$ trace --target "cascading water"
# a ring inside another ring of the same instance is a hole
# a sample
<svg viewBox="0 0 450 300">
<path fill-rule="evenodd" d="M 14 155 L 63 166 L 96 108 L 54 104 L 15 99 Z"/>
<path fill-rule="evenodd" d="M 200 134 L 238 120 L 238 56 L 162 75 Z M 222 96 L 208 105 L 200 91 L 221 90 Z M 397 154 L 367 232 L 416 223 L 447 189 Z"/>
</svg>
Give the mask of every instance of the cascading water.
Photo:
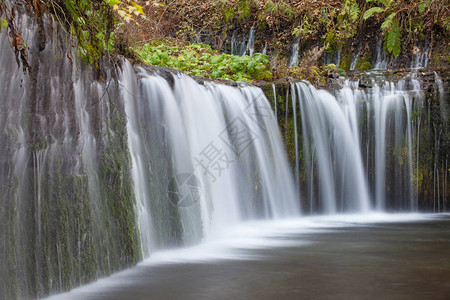
<svg viewBox="0 0 450 300">
<path fill-rule="evenodd" d="M 392 60 L 392 56 L 386 54 L 386 53 L 383 48 L 383 39 L 379 38 L 378 38 L 376 42 L 375 51 L 375 56 L 372 64 L 374 70 L 387 69 L 390 64 L 391 64 Z"/>
<path fill-rule="evenodd" d="M 437 137 L 438 148 L 436 146 L 434 171 L 433 175 L 434 181 L 433 203 L 434 203 L 433 211 L 436 212 L 446 211 L 447 205 L 447 189 L 449 168 L 448 167 L 448 154 L 445 149 L 449 148 L 448 141 L 449 129 L 450 125 L 449 118 L 449 108 L 448 97 L 445 91 L 444 85 L 442 80 L 436 72 L 434 72 L 435 82 L 437 86 L 437 92 L 439 101 L 440 115 L 440 120 L 443 128 L 434 131 L 439 131 L 439 135 Z M 441 194 L 439 191 L 439 178 L 442 182 Z M 441 142 L 441 132 L 443 136 L 442 141 L 442 145 L 438 146 Z M 437 194 L 436 191 L 436 180 L 437 182 Z M 440 155 L 439 151 L 443 153 Z"/>
<path fill-rule="evenodd" d="M 430 209 L 440 211 L 446 201 L 447 182 L 441 182 L 448 172 L 445 168 L 447 158 L 441 142 L 448 139 L 442 137 L 442 133 L 448 128 L 445 92 L 441 81 L 436 76 L 437 102 L 427 100 L 421 82 L 414 71 L 401 80 L 393 81 L 385 81 L 375 73 L 357 81 L 348 80 L 342 83 L 343 87 L 334 91 L 334 96 L 327 92 L 316 89 L 308 83 L 295 83 L 290 87 L 291 92 L 285 104 L 286 110 L 284 127 L 288 129 L 288 119 L 293 120 L 293 125 L 286 134 L 287 143 L 292 145 L 294 156 L 291 160 L 299 185 L 305 211 L 330 213 L 350 211 L 366 211 L 373 209 L 378 211 L 393 210 L 416 211 L 420 205 L 419 199 L 432 197 L 434 203 Z M 438 117 L 433 116 L 427 107 L 437 111 Z M 360 86 L 370 86 L 370 89 L 361 89 Z M 288 117 L 288 106 L 292 113 Z"/>
<path fill-rule="evenodd" d="M 246 38 L 239 39 L 236 35 L 236 32 L 233 33 L 230 43 L 230 54 L 241 56 L 248 54 L 252 58 L 254 51 L 255 37 L 255 33 L 256 29 L 253 25 L 250 29 L 247 40 Z"/>
<path fill-rule="evenodd" d="M 354 211 L 367 212 L 369 208 L 369 198 L 365 180 L 359 144 L 358 127 L 356 116 L 355 100 L 351 97 L 344 95 L 339 98 L 343 101 L 339 104 L 332 95 L 324 91 L 319 91 L 307 83 L 296 83 L 291 90 L 293 99 L 298 98 L 300 110 L 303 146 L 304 170 L 308 171 L 305 182 L 308 188 L 304 195 L 306 199 L 310 199 L 311 211 L 323 211 L 327 213 L 335 213 L 339 211 Z M 293 106 L 295 116 L 296 106 Z M 319 189 L 311 188 L 316 185 Z M 316 175 L 314 169 L 318 170 Z M 297 170 L 301 168 L 297 165 Z"/>
<path fill-rule="evenodd" d="M 413 60 L 411 64 L 411 68 L 414 69 L 422 68 L 426 68 L 428 65 L 429 50 L 427 49 L 426 49 L 422 51 L 418 49 L 417 49 L 415 54 L 415 58 Z"/>
<path fill-rule="evenodd" d="M 355 68 L 357 64 L 361 54 L 362 48 L 362 46 L 360 45 L 357 51 L 355 56 L 354 56 L 350 65 L 350 66 L 349 70 L 351 71 L 355 70 Z"/>
<path fill-rule="evenodd" d="M 293 43 L 289 60 L 289 67 L 297 66 L 298 64 L 298 55 L 300 38 L 296 38 Z"/>
<path fill-rule="evenodd" d="M 262 54 L 267 55 L 267 42 L 266 40 L 265 45 L 262 51 L 261 52 Z"/>
<path fill-rule="evenodd" d="M 191 244 L 246 219 L 291 217 L 300 214 L 296 193 L 282 145 L 275 118 L 265 96 L 259 88 L 249 87 L 237 88 L 209 83 L 202 85 L 183 75 L 169 75 L 169 81 L 156 74 L 150 74 L 143 69 L 138 70 L 138 81 L 131 66 L 127 65 L 123 74 L 124 96 L 127 114 L 130 119 L 128 126 L 129 145 L 133 164 L 132 172 L 135 183 L 135 193 L 137 197 L 140 228 L 143 233 L 144 252 L 147 256 L 153 242 L 158 249 L 165 246 L 151 236 L 166 236 L 162 239 L 174 238 L 172 233 L 160 233 L 168 227 L 176 227 L 182 244 Z M 171 170 L 161 188 L 166 189 L 161 196 L 152 195 L 152 188 L 143 181 L 151 182 L 165 170 Z M 176 224 L 163 225 L 154 223 L 160 219 L 161 211 L 173 209 L 171 217 Z M 166 157 L 157 158 L 150 143 L 158 144 Z M 176 178 L 177 191 L 172 190 L 170 178 Z M 182 190 L 182 184 L 190 184 L 192 190 Z M 162 160 L 168 162 L 169 166 L 159 167 Z M 178 200 L 166 196 L 172 191 Z M 180 202 L 189 197 L 185 204 Z"/>
<path fill-rule="evenodd" d="M 251 58 L 252 57 L 254 52 L 255 36 L 255 28 L 253 25 L 250 30 L 248 42 L 247 47 L 248 54 Z"/>
<path fill-rule="evenodd" d="M 325 52 L 324 55 L 324 63 L 325 65 L 332 64 L 336 65 L 338 67 L 340 66 L 341 58 L 341 52 L 342 50 L 340 46 L 339 48 L 332 52 Z"/>
</svg>

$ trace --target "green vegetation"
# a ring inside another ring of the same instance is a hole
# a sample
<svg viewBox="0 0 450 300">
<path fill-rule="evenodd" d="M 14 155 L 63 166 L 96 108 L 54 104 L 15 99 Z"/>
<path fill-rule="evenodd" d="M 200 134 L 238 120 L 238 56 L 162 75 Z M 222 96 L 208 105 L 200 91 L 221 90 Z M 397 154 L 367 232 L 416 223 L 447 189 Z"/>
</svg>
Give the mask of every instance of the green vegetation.
<svg viewBox="0 0 450 300">
<path fill-rule="evenodd" d="M 8 23 L 5 19 L 1 18 L 0 19 L 0 32 L 3 28 L 7 28 L 8 24 Z"/>
<path fill-rule="evenodd" d="M 184 46 L 177 46 L 165 41 L 160 41 L 152 44 L 146 44 L 136 50 L 143 61 L 151 65 L 167 67 L 180 70 L 190 75 L 208 77 L 215 79 L 225 79 L 237 81 L 250 81 L 254 79 L 258 80 L 269 79 L 273 76 L 269 69 L 269 60 L 267 56 L 256 52 L 253 57 L 224 54 L 212 49 L 209 45 L 203 44 L 188 44 Z"/>
<path fill-rule="evenodd" d="M 291 1 L 269 0 L 216 0 L 199 2 L 195 0 L 163 0 L 157 1 L 129 0 L 52 0 L 48 1 L 27 1 L 25 5 L 29 5 L 40 19 L 44 13 L 51 13 L 70 35 L 77 39 L 77 55 L 90 64 L 98 67 L 103 58 L 111 58 L 111 53 L 124 55 L 130 58 L 136 58 L 133 48 L 139 53 L 141 62 L 178 69 L 192 75 L 221 79 L 245 81 L 260 79 L 280 78 L 279 74 L 295 75 L 299 70 L 287 71 L 290 46 L 294 38 L 299 38 L 300 69 L 321 65 L 323 53 L 329 56 L 338 50 L 342 53 L 355 52 L 357 42 L 364 41 L 370 52 L 378 36 L 384 37 L 384 50 L 396 57 L 401 56 L 406 57 L 414 55 L 411 50 L 420 48 L 427 43 L 441 44 L 450 37 L 450 13 L 447 0 L 419 0 L 413 3 L 408 0 L 333 0 L 325 2 L 301 0 Z M 232 34 L 247 34 L 251 26 L 256 26 L 256 49 L 265 48 L 273 60 L 272 68 L 268 67 L 267 57 L 257 54 L 254 58 L 229 56 L 215 51 L 227 51 Z M 14 30 L 10 37 L 18 59 L 28 68 L 26 45 L 19 33 L 23 31 L 14 24 L 13 12 L 10 4 L 0 1 L 0 29 Z M 437 47 L 430 46 L 441 54 L 437 60 L 447 62 L 448 45 Z M 341 69 L 348 69 L 352 58 L 347 56 Z M 192 45 L 198 38 L 210 45 Z M 309 59 L 312 50 L 321 54 L 315 59 Z M 370 61 L 366 62 L 364 69 L 370 68 Z M 139 47 L 144 41 L 150 44 Z"/>
<path fill-rule="evenodd" d="M 115 50 L 116 31 L 127 22 L 137 22 L 134 17 L 140 17 L 145 18 L 142 6 L 138 5 L 135 1 L 125 0 L 103 0 L 98 1 L 78 0 L 70 0 L 60 1 L 53 0 L 47 2 L 47 8 L 55 14 L 59 22 L 67 24 L 68 31 L 71 35 L 76 37 L 78 42 L 78 55 L 91 64 L 97 64 L 99 59 Z"/>
<path fill-rule="evenodd" d="M 391 53 L 397 58 L 400 53 L 401 47 L 400 39 L 401 37 L 401 33 L 398 19 L 396 18 L 397 12 L 393 12 L 393 6 L 397 0 L 377 0 L 378 3 L 382 5 L 382 7 L 373 7 L 367 10 L 364 14 L 363 18 L 366 20 L 375 14 L 382 14 L 387 17 L 385 17 L 383 22 L 381 25 L 381 30 L 383 31 L 385 39 L 385 47 L 389 53 Z M 375 2 L 372 0 L 367 0 L 367 2 Z"/>
<path fill-rule="evenodd" d="M 370 52 L 365 52 L 364 54 L 363 52 L 356 64 L 355 67 L 356 70 L 360 70 L 363 71 L 372 69 L 372 63 L 371 65 L 372 57 L 372 53 Z"/>
<path fill-rule="evenodd" d="M 305 41 L 312 38 L 316 35 L 322 35 L 321 38 L 326 51 L 330 52 L 341 47 L 345 42 L 347 40 L 355 35 L 357 31 L 360 14 L 360 8 L 355 0 L 345 0 L 341 7 L 337 6 L 327 6 L 320 8 L 320 12 L 315 11 L 306 13 L 300 25 L 294 28 L 292 32 L 294 36 L 299 37 Z"/>
<path fill-rule="evenodd" d="M 448 9 L 448 1 L 436 0 L 420 0 L 413 4 L 410 4 L 403 0 L 365 0 L 370 5 L 377 5 L 366 10 L 362 18 L 366 20 L 374 16 L 378 16 L 380 21 L 382 22 L 380 28 L 383 34 L 385 42 L 384 46 L 387 52 L 392 53 L 396 59 L 401 51 L 401 42 L 402 34 L 406 34 L 410 40 L 417 36 L 423 40 L 424 33 L 434 27 L 440 27 L 446 32 L 447 37 L 450 30 L 450 17 Z"/>
<path fill-rule="evenodd" d="M 93 65 L 98 66 L 99 59 L 113 52 L 118 52 L 116 40 L 117 33 L 125 24 L 133 22 L 138 24 L 138 20 L 146 19 L 143 6 L 150 5 L 154 1 L 108 0 L 98 0 L 94 1 L 82 0 L 54 0 L 46 1 L 30 0 L 25 3 L 36 15 L 39 26 L 43 26 L 42 16 L 46 13 L 50 13 L 54 15 L 56 20 L 71 36 L 76 37 L 78 48 L 78 56 Z M 0 0 L 0 29 L 9 28 L 9 35 L 12 40 L 11 44 L 16 50 L 22 54 L 21 61 L 27 64 L 26 46 L 21 36 L 23 29 L 19 27 L 14 18 L 16 7 Z M 41 48 L 45 43 L 46 36 L 41 36 Z M 141 7 L 137 2 L 143 2 Z"/>
<path fill-rule="evenodd" d="M 103 251 L 109 251 L 111 260 L 116 263 L 111 267 L 115 270 L 119 270 L 133 265 L 142 259 L 140 249 L 140 242 L 134 209 L 136 205 L 136 201 L 131 177 L 129 170 L 131 164 L 130 160 L 130 156 L 126 142 L 125 118 L 121 116 L 112 116 L 109 126 L 110 126 L 105 147 L 99 156 L 99 168 L 98 177 L 101 196 L 99 210 L 103 212 L 107 212 L 106 216 L 110 217 L 97 222 L 98 228 L 103 228 L 107 231 L 98 231 L 101 239 L 105 241 L 101 246 Z M 106 269 L 108 262 L 100 258 L 102 269 Z M 108 235 L 114 236 L 114 241 L 109 238 Z"/>
<path fill-rule="evenodd" d="M 236 33 L 246 34 L 252 25 L 257 27 L 256 48 L 261 49 L 267 45 L 267 53 L 273 54 L 278 66 L 283 64 L 289 54 L 289 46 L 295 37 L 300 39 L 300 56 L 305 58 L 300 62 L 301 67 L 311 67 L 321 61 L 308 62 L 307 52 L 317 47 L 323 48 L 325 52 L 331 53 L 341 50 L 354 52 L 357 43 L 363 42 L 372 49 L 379 35 L 384 39 L 384 50 L 396 57 L 406 57 L 414 55 L 411 50 L 426 43 L 437 43 L 445 42 L 450 36 L 450 15 L 448 0 L 420 0 L 416 1 L 402 0 L 347 0 L 313 1 L 300 0 L 295 1 L 259 0 L 217 0 L 203 3 L 193 0 L 162 1 L 164 5 L 151 11 L 145 11 L 149 18 L 156 21 L 155 29 L 146 38 L 141 35 L 131 42 L 140 42 L 136 39 L 156 39 L 169 37 L 185 41 L 193 41 L 199 37 L 217 50 L 226 49 L 232 35 Z M 275 77 L 278 72 L 273 70 Z M 370 65 L 365 63 L 366 69 Z M 438 51 L 447 52 L 443 49 Z"/>
</svg>

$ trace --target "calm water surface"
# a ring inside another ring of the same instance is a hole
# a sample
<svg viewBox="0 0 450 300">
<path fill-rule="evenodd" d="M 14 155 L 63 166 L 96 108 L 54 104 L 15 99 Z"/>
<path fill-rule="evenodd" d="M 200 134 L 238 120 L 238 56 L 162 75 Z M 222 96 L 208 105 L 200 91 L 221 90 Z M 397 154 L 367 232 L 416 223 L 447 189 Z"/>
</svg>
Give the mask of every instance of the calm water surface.
<svg viewBox="0 0 450 300">
<path fill-rule="evenodd" d="M 442 215 L 416 215 L 412 217 L 398 217 L 394 216 L 367 218 L 340 217 L 318 218 L 310 217 L 305 220 L 280 223 L 251 223 L 215 242 L 188 249 L 158 253 L 136 267 L 95 283 L 55 297 L 57 299 L 450 299 L 450 214 Z"/>
</svg>

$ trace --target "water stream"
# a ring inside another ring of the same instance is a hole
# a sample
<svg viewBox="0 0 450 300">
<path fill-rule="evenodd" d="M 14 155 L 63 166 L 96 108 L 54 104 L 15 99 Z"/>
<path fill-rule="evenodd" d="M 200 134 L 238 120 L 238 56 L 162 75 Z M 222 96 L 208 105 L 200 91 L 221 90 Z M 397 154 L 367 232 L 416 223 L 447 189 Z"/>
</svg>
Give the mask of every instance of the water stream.
<svg viewBox="0 0 450 300">
<path fill-rule="evenodd" d="M 259 88 L 247 87 L 236 88 L 212 83 L 201 85 L 185 75 L 173 75 L 173 87 L 166 79 L 142 69 L 138 70 L 138 81 L 132 66 L 126 64 L 122 78 L 124 88 L 125 110 L 132 121 L 128 123 L 128 142 L 133 164 L 132 171 L 137 199 L 139 223 L 144 236 L 144 254 L 148 255 L 153 243 L 152 238 L 160 228 L 155 229 L 150 218 L 156 219 L 154 209 L 161 210 L 154 202 L 165 199 L 153 199 L 150 185 L 146 183 L 152 172 L 157 172 L 156 176 L 160 176 L 154 152 L 148 152 L 149 143 L 160 143 L 166 152 L 172 173 L 166 180 L 170 201 L 166 200 L 179 216 L 183 235 L 182 242 L 186 245 L 197 243 L 203 239 L 247 219 L 292 217 L 300 214 L 296 193 L 274 116 L 267 99 Z"/>
<path fill-rule="evenodd" d="M 300 38 L 295 38 L 292 46 L 289 61 L 289 67 L 297 66 L 298 64 L 298 58 L 299 46 Z"/>
</svg>

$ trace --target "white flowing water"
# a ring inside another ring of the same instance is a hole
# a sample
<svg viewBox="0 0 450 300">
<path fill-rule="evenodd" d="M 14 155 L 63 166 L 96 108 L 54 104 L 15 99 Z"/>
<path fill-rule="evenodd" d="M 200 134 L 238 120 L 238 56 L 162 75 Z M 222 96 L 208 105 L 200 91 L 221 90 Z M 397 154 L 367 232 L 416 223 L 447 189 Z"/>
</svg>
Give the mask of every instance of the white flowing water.
<svg viewBox="0 0 450 300">
<path fill-rule="evenodd" d="M 265 55 L 267 54 L 267 42 L 266 40 L 265 45 L 261 53 Z"/>
<path fill-rule="evenodd" d="M 425 68 L 428 66 L 429 50 L 427 49 L 422 51 L 418 50 L 418 53 L 416 53 L 414 58 L 412 62 L 411 63 L 411 69 L 414 69 Z"/>
<path fill-rule="evenodd" d="M 362 93 L 355 90 L 354 100 L 367 101 L 367 119 L 370 120 L 370 116 L 374 115 L 374 150 L 375 156 L 366 160 L 374 159 L 375 175 L 371 183 L 373 187 L 374 207 L 381 212 L 387 209 L 386 202 L 392 203 L 392 197 L 396 197 L 397 209 L 402 208 L 412 210 L 417 210 L 417 200 L 414 196 L 413 187 L 413 181 L 415 176 L 413 164 L 414 157 L 418 152 L 413 151 L 413 141 L 415 134 L 413 132 L 412 109 L 421 105 L 424 98 L 417 81 L 412 78 L 407 78 L 396 83 L 386 82 L 382 85 L 374 83 L 371 93 Z M 390 170 L 390 165 L 400 163 L 395 170 Z M 394 151 L 395 160 L 393 161 L 389 151 Z M 391 186 L 392 182 L 397 182 L 397 186 Z M 385 195 L 390 190 L 390 196 Z"/>
<path fill-rule="evenodd" d="M 153 227 L 150 220 L 152 200 L 148 188 L 144 169 L 152 167 L 153 160 L 146 161 L 145 148 L 142 141 L 148 138 L 144 129 L 155 121 L 163 129 L 173 166 L 173 177 L 182 174 L 189 174 L 197 179 L 197 194 L 189 205 L 178 205 L 178 210 L 181 220 L 184 244 L 193 244 L 248 219 L 293 217 L 300 214 L 298 199 L 281 140 L 275 117 L 266 98 L 259 88 L 243 86 L 238 88 L 206 82 L 203 86 L 184 75 L 175 75 L 173 87 L 166 79 L 140 69 L 138 82 L 132 68 L 127 64 L 122 78 L 126 111 L 129 119 L 127 127 L 129 138 L 128 142 L 133 164 L 132 169 L 138 208 L 138 215 L 143 244 L 144 255 L 148 255 L 152 245 Z M 178 196 L 184 197 L 183 191 L 178 191 Z"/>
<path fill-rule="evenodd" d="M 449 113 L 448 102 L 446 97 L 448 97 L 445 91 L 444 85 L 442 80 L 436 72 L 434 72 L 435 80 L 438 88 L 440 107 L 440 112 L 441 118 L 444 124 L 448 125 L 449 119 Z M 445 163 L 442 159 L 442 166 L 439 167 L 442 171 L 441 177 L 443 181 L 442 192 L 443 190 L 442 197 L 442 211 L 446 212 L 447 206 L 447 194 L 448 174 L 450 171 L 448 167 L 448 153 L 445 157 Z M 437 178 L 439 178 L 439 172 L 437 169 L 436 174 L 438 175 Z M 440 202 L 438 198 L 438 207 Z"/>
<path fill-rule="evenodd" d="M 342 48 L 340 47 L 331 52 L 324 52 L 323 59 L 325 65 L 332 64 L 336 65 L 338 68 L 340 65 Z"/>
<path fill-rule="evenodd" d="M 321 202 L 315 208 L 311 206 L 310 211 L 322 210 L 326 213 L 335 213 L 339 211 L 354 211 L 367 212 L 370 207 L 369 196 L 364 174 L 363 163 L 359 146 L 358 129 L 355 101 L 351 94 L 351 89 L 342 90 L 338 97 L 339 101 L 332 95 L 324 91 L 317 90 L 311 85 L 304 83 L 296 83 L 294 92 L 299 100 L 300 106 L 305 164 L 305 169 L 309 171 L 306 181 L 310 182 L 308 186 L 314 185 L 310 181 L 315 180 L 314 171 L 316 164 L 318 172 L 318 196 L 313 197 L 314 192 L 311 188 L 307 193 L 311 202 Z"/>
<path fill-rule="evenodd" d="M 297 66 L 298 64 L 298 58 L 299 46 L 300 38 L 296 38 L 294 41 L 293 46 L 292 44 L 291 52 L 289 60 L 289 67 Z"/>
<path fill-rule="evenodd" d="M 436 72 L 434 72 L 435 80 L 436 85 L 437 83 L 439 97 L 441 118 L 445 124 L 449 121 L 449 116 L 448 105 L 446 101 L 446 97 L 447 95 L 445 91 L 444 85 L 442 80 Z"/>
<path fill-rule="evenodd" d="M 252 57 L 254 52 L 255 34 L 255 28 L 253 25 L 250 30 L 248 42 L 247 47 L 248 54 L 251 58 Z"/>
<path fill-rule="evenodd" d="M 255 36 L 255 32 L 256 30 L 254 26 L 252 26 L 248 34 L 248 38 L 244 38 L 240 39 L 237 37 L 235 31 L 233 34 L 230 43 L 231 44 L 230 49 L 230 53 L 234 55 L 242 56 L 247 54 L 251 57 L 252 57 L 254 52 Z"/>
<path fill-rule="evenodd" d="M 355 70 L 356 65 L 358 62 L 359 58 L 361 54 L 362 46 L 359 46 L 358 50 L 356 54 L 352 60 L 350 67 L 350 71 Z"/>
<path fill-rule="evenodd" d="M 375 57 L 373 65 L 373 70 L 387 69 L 392 59 L 391 56 L 387 55 L 383 48 L 383 39 L 379 38 L 378 38 L 376 43 L 375 52 Z"/>
<path fill-rule="evenodd" d="M 424 92 L 415 72 L 396 82 L 380 80 L 375 73 L 368 77 L 371 82 L 371 89 L 363 90 L 359 88 L 359 81 L 343 81 L 343 88 L 335 90 L 334 95 L 322 90 L 317 90 L 308 83 L 295 83 L 285 104 L 287 118 L 289 110 L 294 123 L 290 130 L 293 138 L 291 146 L 296 157 L 291 160 L 296 180 L 300 186 L 300 194 L 307 211 L 330 213 L 354 211 L 366 212 L 373 209 L 378 211 L 395 210 L 417 211 L 419 205 L 419 181 L 428 182 L 420 173 L 420 163 L 424 167 L 425 161 L 419 159 L 431 142 L 433 151 L 425 156 L 429 159 L 426 163 L 432 163 L 432 186 L 433 210 L 441 211 L 445 201 L 447 172 L 445 168 L 446 158 L 442 156 L 441 144 L 444 128 L 437 129 L 424 108 L 426 104 Z M 439 119 L 445 123 L 447 118 L 445 93 L 442 82 L 436 77 L 440 103 L 436 104 L 440 111 Z M 421 139 L 426 141 L 426 146 L 421 145 Z M 433 140 L 426 136 L 428 131 Z M 283 127 L 288 128 L 287 120 Z"/>
</svg>

